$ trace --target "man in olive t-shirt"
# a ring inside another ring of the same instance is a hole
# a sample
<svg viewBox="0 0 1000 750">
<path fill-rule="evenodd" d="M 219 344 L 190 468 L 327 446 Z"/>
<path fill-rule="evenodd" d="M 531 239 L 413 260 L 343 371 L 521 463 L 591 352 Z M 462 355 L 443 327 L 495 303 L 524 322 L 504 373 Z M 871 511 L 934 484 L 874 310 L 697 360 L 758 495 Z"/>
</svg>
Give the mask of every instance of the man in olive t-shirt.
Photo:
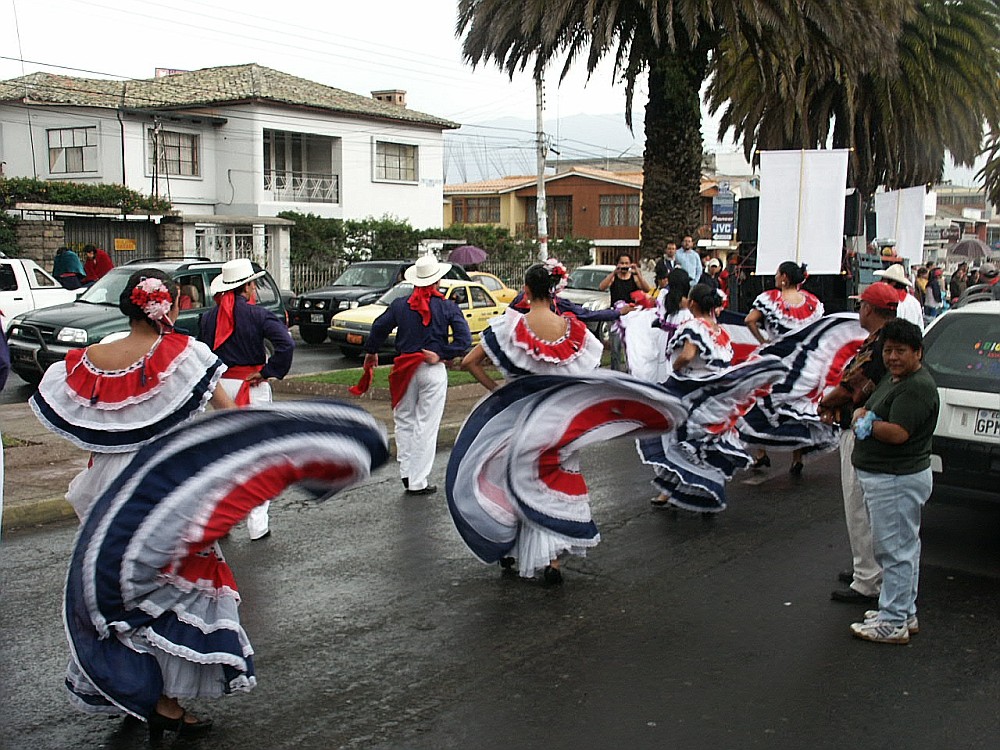
<svg viewBox="0 0 1000 750">
<path fill-rule="evenodd" d="M 884 572 L 877 611 L 869 611 L 862 622 L 851 624 L 852 632 L 856 637 L 874 642 L 903 644 L 908 642 L 910 634 L 917 631 L 916 604 L 920 549 L 919 533 L 921 509 L 930 496 L 933 484 L 930 462 L 932 438 L 938 415 L 939 401 L 936 385 L 922 363 L 922 335 L 917 325 L 897 319 L 883 326 L 883 360 L 888 371 L 864 406 L 855 411 L 853 427 L 857 439 L 852 456 L 871 523 L 876 560 Z"/>
</svg>

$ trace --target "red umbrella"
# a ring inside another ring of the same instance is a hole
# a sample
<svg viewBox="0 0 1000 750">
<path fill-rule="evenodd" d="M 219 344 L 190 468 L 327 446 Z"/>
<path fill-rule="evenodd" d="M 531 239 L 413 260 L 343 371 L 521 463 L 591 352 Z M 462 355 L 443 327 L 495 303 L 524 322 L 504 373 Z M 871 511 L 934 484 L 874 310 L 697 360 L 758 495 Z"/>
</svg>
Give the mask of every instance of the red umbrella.
<svg viewBox="0 0 1000 750">
<path fill-rule="evenodd" d="M 453 249 L 448 258 L 449 262 L 465 265 L 476 264 L 481 263 L 487 259 L 488 255 L 485 251 L 476 246 L 470 245 L 463 245 Z"/>
</svg>

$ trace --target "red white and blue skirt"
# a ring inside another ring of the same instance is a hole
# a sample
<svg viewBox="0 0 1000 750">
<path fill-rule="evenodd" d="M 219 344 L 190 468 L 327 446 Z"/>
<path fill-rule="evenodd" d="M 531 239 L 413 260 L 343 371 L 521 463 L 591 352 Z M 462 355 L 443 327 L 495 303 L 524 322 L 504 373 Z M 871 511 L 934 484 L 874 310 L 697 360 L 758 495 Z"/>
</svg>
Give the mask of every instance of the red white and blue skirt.
<svg viewBox="0 0 1000 750">
<path fill-rule="evenodd" d="M 505 557 L 515 557 L 521 576 L 531 577 L 563 552 L 582 554 L 599 543 L 600 535 L 592 517 L 587 486 L 579 465 L 579 450 L 617 437 L 666 434 L 685 421 L 686 409 L 679 399 L 659 386 L 616 373 L 594 371 L 588 375 L 564 376 L 527 375 L 515 379 L 480 402 L 463 425 L 449 459 L 446 485 L 448 505 L 458 531 L 474 555 L 486 563 L 495 563 Z"/>
<path fill-rule="evenodd" d="M 182 698 L 209 697 L 252 689 L 256 683 L 252 648 L 238 615 L 239 594 L 233 574 L 216 543 L 255 507 L 276 496 L 291 484 L 300 483 L 327 497 L 362 480 L 389 457 L 385 429 L 364 410 L 337 402 L 287 402 L 250 409 L 207 413 L 145 444 L 92 504 L 75 541 L 65 589 L 64 620 L 73 658 L 65 681 L 74 703 L 85 710 L 150 716 L 160 695 Z"/>
<path fill-rule="evenodd" d="M 743 441 L 748 445 L 781 450 L 800 450 L 807 452 L 831 450 L 838 446 L 839 426 L 823 424 L 818 417 L 818 405 L 825 392 L 839 383 L 845 366 L 854 356 L 867 336 L 854 313 L 837 313 L 817 320 L 803 327 L 785 334 L 757 350 L 758 354 L 778 357 L 789 367 L 786 375 L 739 420 L 738 428 Z"/>
<path fill-rule="evenodd" d="M 663 385 L 664 389 L 684 404 L 689 413 L 687 420 L 672 433 L 636 441 L 639 454 L 644 463 L 652 465 L 656 474 L 653 485 L 668 495 L 671 504 L 684 509 L 699 512 L 720 512 L 726 508 L 725 484 L 737 470 L 748 467 L 753 460 L 740 440 L 735 426 L 739 419 L 785 375 L 787 367 L 776 357 L 764 356 L 721 370 L 687 371 L 675 374 Z"/>
</svg>

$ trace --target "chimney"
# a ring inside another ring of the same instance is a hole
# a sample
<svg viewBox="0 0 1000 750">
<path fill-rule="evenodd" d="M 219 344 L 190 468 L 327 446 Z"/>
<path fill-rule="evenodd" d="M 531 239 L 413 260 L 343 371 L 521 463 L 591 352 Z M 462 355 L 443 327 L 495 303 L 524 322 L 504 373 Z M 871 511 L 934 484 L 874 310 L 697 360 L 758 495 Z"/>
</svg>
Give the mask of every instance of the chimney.
<svg viewBox="0 0 1000 750">
<path fill-rule="evenodd" d="M 371 92 L 373 98 L 378 101 L 403 107 L 406 107 L 406 90 L 392 89 L 394 90 L 380 90 Z"/>
</svg>

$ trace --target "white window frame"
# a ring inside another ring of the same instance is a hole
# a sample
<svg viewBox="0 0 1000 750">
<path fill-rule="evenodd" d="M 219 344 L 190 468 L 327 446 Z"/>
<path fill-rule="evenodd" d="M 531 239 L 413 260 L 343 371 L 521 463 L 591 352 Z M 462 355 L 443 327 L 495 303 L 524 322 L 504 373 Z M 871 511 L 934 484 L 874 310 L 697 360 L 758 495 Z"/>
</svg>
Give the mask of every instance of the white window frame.
<svg viewBox="0 0 1000 750">
<path fill-rule="evenodd" d="M 100 149 L 100 127 L 96 124 L 72 125 L 45 129 L 46 139 L 45 143 L 46 155 L 47 174 L 51 176 L 66 177 L 101 174 Z M 53 149 L 60 149 L 64 151 L 62 157 L 63 167 L 69 162 L 67 149 L 81 149 L 80 157 L 82 169 L 76 170 L 64 169 L 58 170 L 53 167 L 54 160 L 53 155 Z M 87 169 L 88 163 L 88 150 L 90 150 L 92 169 Z M 53 147 L 53 137 L 57 133 L 58 143 Z M 77 142 L 82 138 L 83 143 Z"/>
<path fill-rule="evenodd" d="M 419 148 L 418 144 L 399 141 L 380 140 L 372 139 L 372 181 L 377 182 L 382 182 L 400 184 L 419 184 Z M 405 159 L 405 155 L 397 154 L 380 153 L 380 148 L 385 146 L 403 149 L 412 149 L 412 178 L 406 177 L 387 176 L 390 166 L 383 157 L 393 157 L 397 160 L 392 166 L 392 173 L 404 171 L 398 164 Z"/>
<path fill-rule="evenodd" d="M 194 143 L 192 163 L 197 170 L 195 174 L 185 174 L 164 169 L 165 162 L 161 161 L 158 176 L 165 179 L 203 180 L 202 136 L 200 132 L 161 127 L 158 136 L 162 138 L 167 135 L 174 136 L 181 136 L 192 139 Z M 154 172 L 153 168 L 154 150 L 153 133 L 156 126 L 148 125 L 144 127 L 145 139 L 145 175 L 150 178 Z M 184 163 L 179 158 L 173 163 Z M 172 149 L 180 147 L 171 143 Z"/>
</svg>

